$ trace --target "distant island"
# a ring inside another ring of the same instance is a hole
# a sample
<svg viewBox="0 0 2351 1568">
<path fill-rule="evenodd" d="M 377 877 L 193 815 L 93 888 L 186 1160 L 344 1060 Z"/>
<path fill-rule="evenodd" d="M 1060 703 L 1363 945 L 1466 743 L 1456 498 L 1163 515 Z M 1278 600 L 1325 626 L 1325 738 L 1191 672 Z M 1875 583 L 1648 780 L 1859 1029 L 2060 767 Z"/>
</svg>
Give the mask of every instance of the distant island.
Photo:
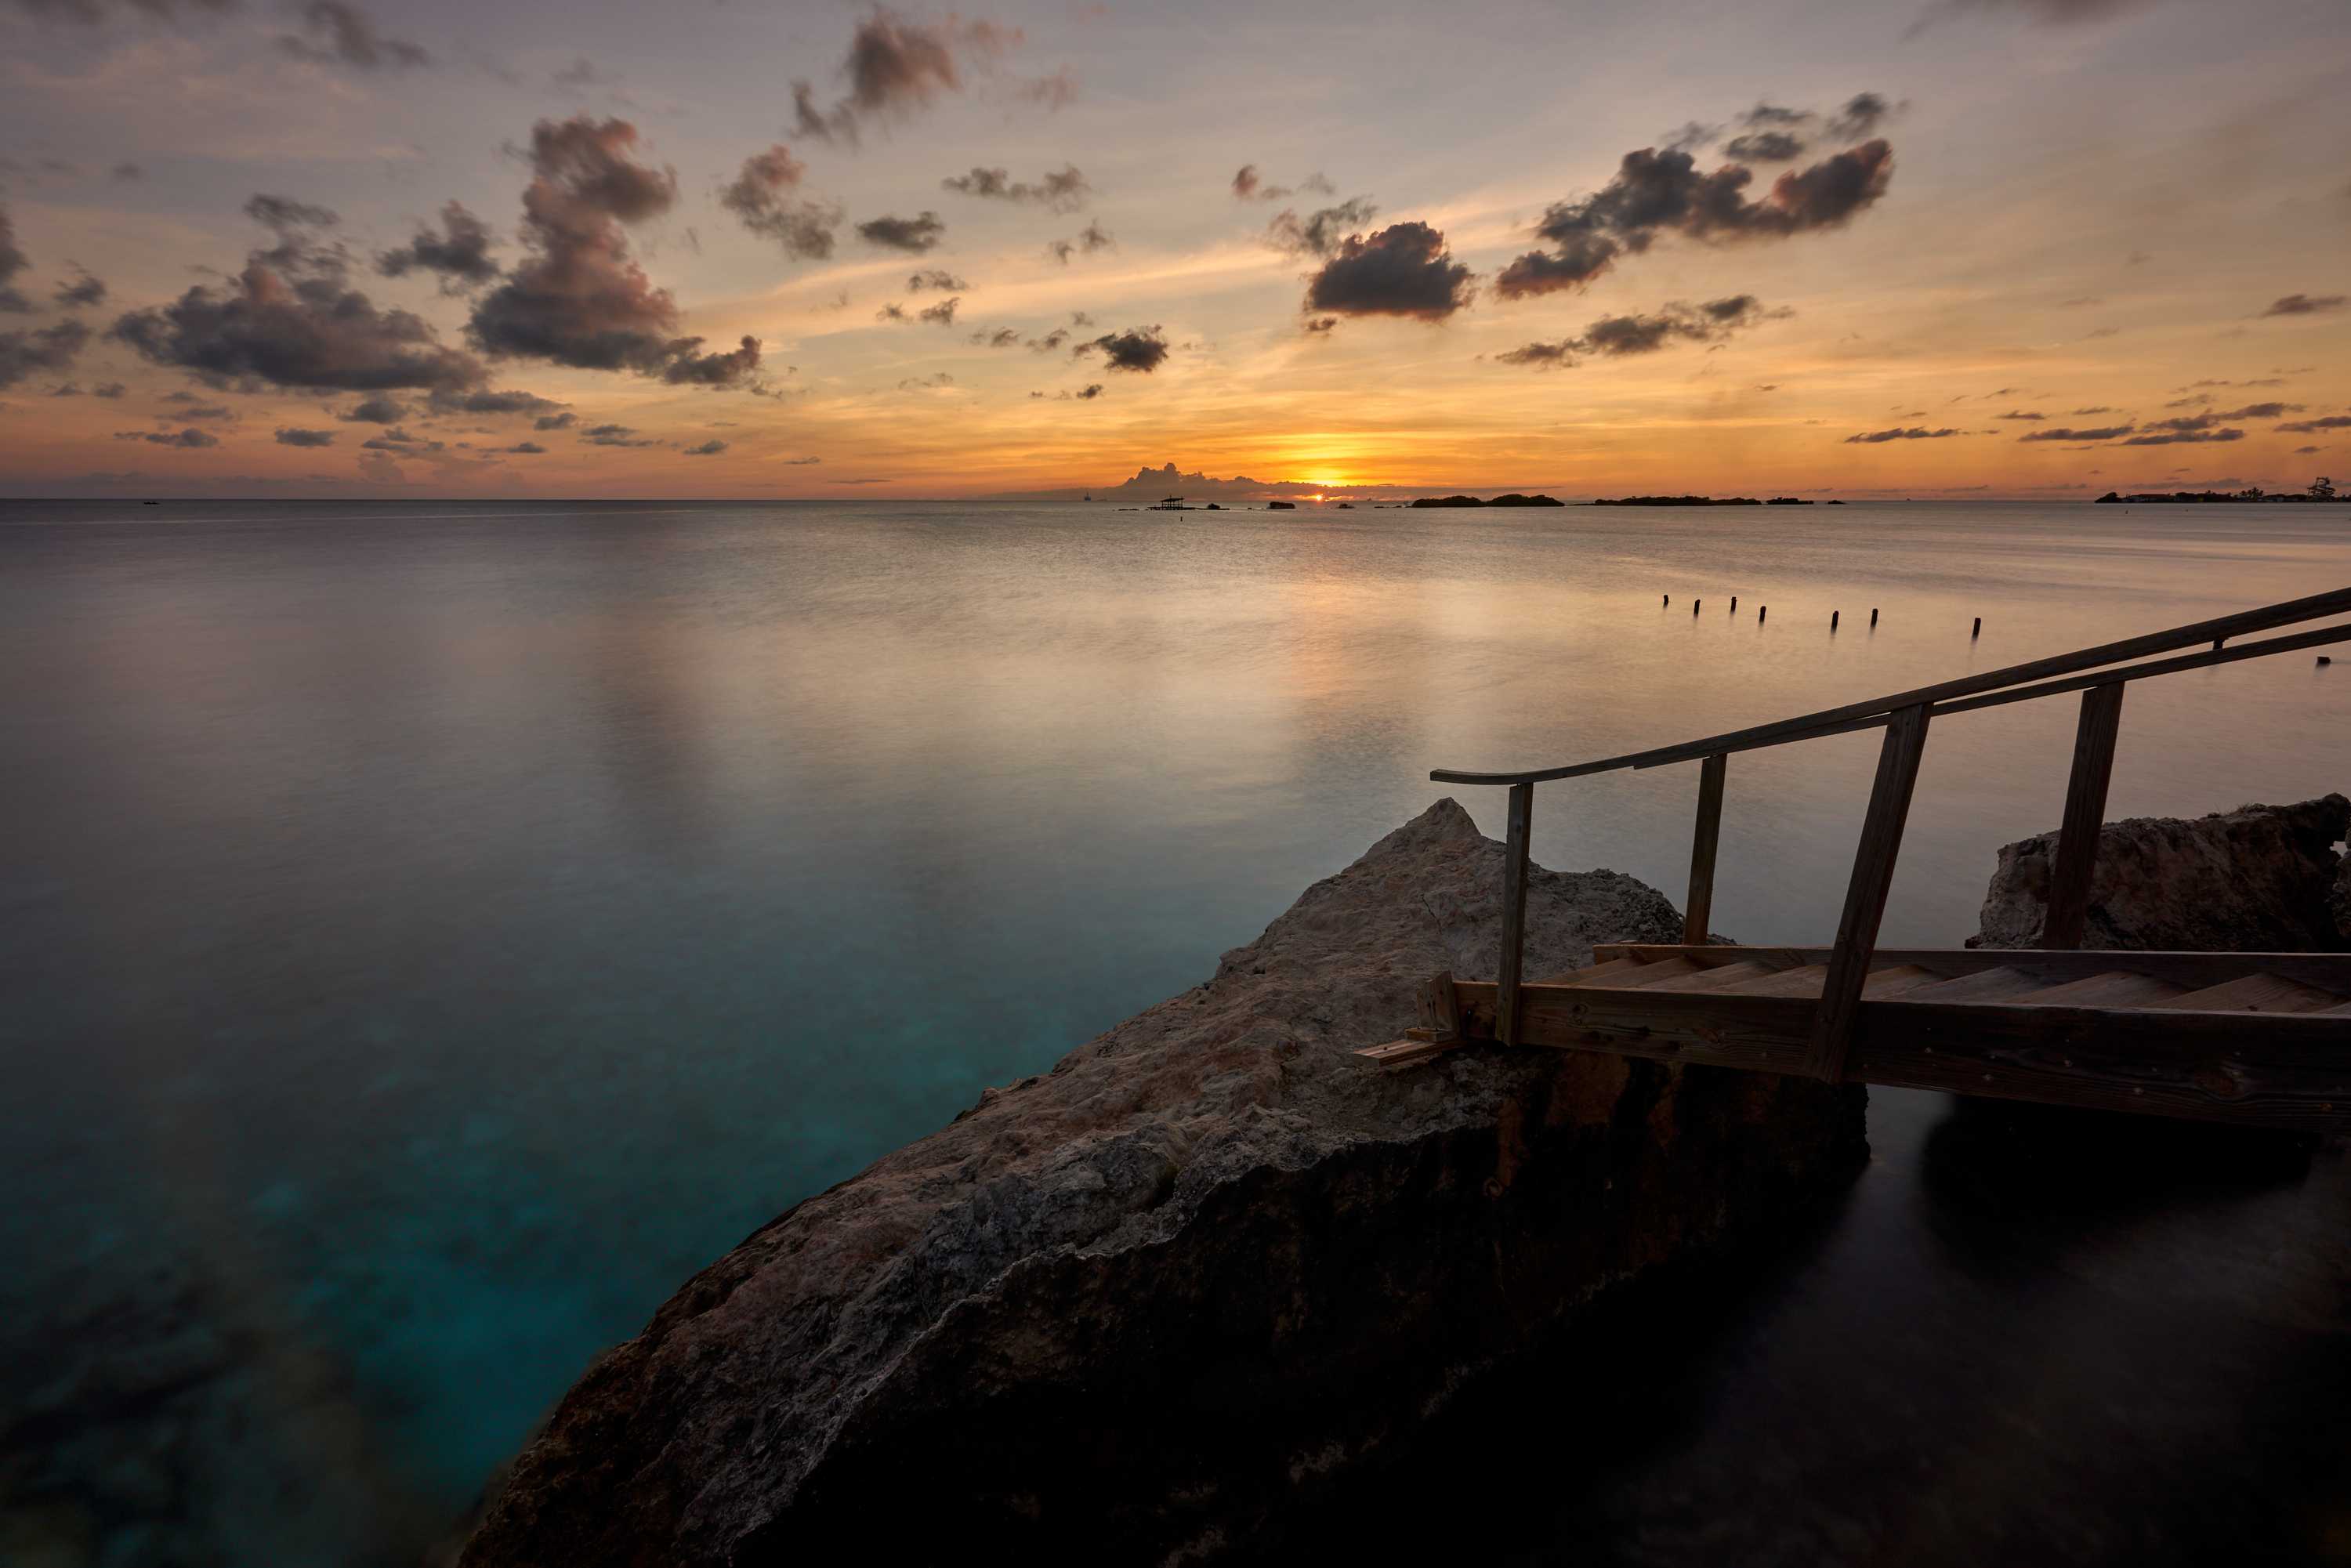
<svg viewBox="0 0 2351 1568">
<path fill-rule="evenodd" d="M 2307 490 L 2271 493 L 2256 486 L 2235 492 L 2208 490 L 2122 495 L 2112 490 L 2096 498 L 2095 504 L 2168 504 L 2230 503 L 2287 504 L 2324 503 L 2350 498 L 2338 496 L 2330 478 L 2319 477 Z"/>
<path fill-rule="evenodd" d="M 1564 503 L 1546 494 L 1530 495 L 1512 492 L 1484 500 L 1465 494 L 1441 497 L 1419 497 L 1409 504 L 1413 508 L 1434 507 L 1562 507 Z"/>
</svg>

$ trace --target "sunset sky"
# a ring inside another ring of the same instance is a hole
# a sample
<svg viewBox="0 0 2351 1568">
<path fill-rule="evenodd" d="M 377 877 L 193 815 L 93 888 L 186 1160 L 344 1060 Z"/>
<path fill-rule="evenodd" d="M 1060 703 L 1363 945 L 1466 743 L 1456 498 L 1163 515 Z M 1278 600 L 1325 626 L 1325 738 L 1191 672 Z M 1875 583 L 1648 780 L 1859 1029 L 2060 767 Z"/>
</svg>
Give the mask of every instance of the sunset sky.
<svg viewBox="0 0 2351 1568">
<path fill-rule="evenodd" d="M 1146 465 L 1325 486 L 2030 497 L 2201 485 L 2298 486 L 2351 465 L 2351 6 L 2335 0 L 1686 0 L 1643 4 L 993 4 L 967 12 L 739 0 L 564 5 L 241 0 L 0 0 L 0 493 L 17 495 L 951 497 L 1110 486 Z"/>
</svg>

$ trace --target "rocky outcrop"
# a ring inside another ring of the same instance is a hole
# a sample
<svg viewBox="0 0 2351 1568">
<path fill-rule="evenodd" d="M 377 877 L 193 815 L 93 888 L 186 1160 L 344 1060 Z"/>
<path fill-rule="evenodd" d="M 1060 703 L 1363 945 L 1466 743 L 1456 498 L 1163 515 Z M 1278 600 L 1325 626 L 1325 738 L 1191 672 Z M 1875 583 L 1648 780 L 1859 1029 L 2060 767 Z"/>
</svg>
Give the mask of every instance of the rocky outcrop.
<svg viewBox="0 0 2351 1568">
<path fill-rule="evenodd" d="M 1350 1054 L 1415 1022 L 1416 986 L 1434 970 L 1493 974 L 1501 850 L 1446 800 L 1319 884 L 1196 988 L 1153 1008 L 774 1221 L 684 1286 L 639 1336 L 597 1362 L 518 1458 L 463 1555 L 465 1564 L 754 1564 L 839 1546 L 895 1561 L 1039 1552 L 1102 1561 L 1202 1559 L 1280 1522 L 1282 1504 L 1387 1447 L 1468 1377 L 1532 1345 L 1571 1343 L 1578 1308 L 1659 1266 L 1770 1235 L 1853 1173 L 1864 1153 L 1861 1091 L 1589 1054 L 1481 1049 L 1387 1074 Z M 1596 940 L 1675 940 L 1680 923 L 1667 900 L 1628 876 L 1536 872 L 1529 899 L 1531 973 L 1575 967 Z"/>
<path fill-rule="evenodd" d="M 2197 819 L 2134 819 L 2105 824 L 2099 840 L 2083 946 L 2088 948 L 2157 950 L 2333 951 L 2351 948 L 2350 904 L 2334 846 L 2351 822 L 2351 800 L 2332 794 L 2290 806 L 2249 805 Z M 2029 949 L 2039 945 L 2059 834 L 2052 831 L 2001 847 L 1972 946 Z"/>
</svg>

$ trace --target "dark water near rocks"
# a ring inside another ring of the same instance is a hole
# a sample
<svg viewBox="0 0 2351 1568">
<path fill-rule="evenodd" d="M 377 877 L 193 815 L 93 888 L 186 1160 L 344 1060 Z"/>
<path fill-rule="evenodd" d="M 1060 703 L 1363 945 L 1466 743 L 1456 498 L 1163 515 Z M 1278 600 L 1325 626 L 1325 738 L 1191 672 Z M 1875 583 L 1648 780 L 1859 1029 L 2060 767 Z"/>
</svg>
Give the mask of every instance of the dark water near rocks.
<svg viewBox="0 0 2351 1568">
<path fill-rule="evenodd" d="M 1010 507 L 0 506 L 0 1561 L 412 1563 L 599 1347 L 631 1333 L 683 1278 L 778 1211 L 1211 968 L 1216 956 L 1437 794 L 1427 768 L 1572 760 L 1731 727 L 2351 581 L 2351 527 L 2331 511 L 1872 506 L 1749 517 L 1701 513 L 1151 515 Z M 2064 1165 L 2065 1139 L 1984 1133 L 1934 1096 L 1883 1095 L 1872 1116 L 1879 1158 L 1824 1233 L 1659 1355 L 1687 1368 L 1604 1506 L 1516 1511 L 1492 1554 L 1591 1548 L 1641 1562 L 1917 1560 L 1967 1511 L 2046 1544 L 2081 1517 L 2080 1556 L 2128 1561 L 2132 1518 L 2190 1556 L 2264 1519 L 2304 1551 L 2351 1548 L 2341 1497 L 2346 1210 L 2336 1165 L 2195 1178 L 2192 1149 L 2127 1141 L 2095 1169 Z M 2115 814 L 2191 813 L 2351 783 L 2343 676 L 2294 655 L 2137 686 L 2126 712 Z M 1890 942 L 1964 937 L 1999 842 L 2055 823 L 2074 716 L 2062 701 L 1974 716 L 1938 727 L 1886 928 Z M 1748 941 L 1822 940 L 1833 924 L 1876 741 L 1860 735 L 1733 762 L 1715 924 Z M 1549 786 L 1537 800 L 1537 858 L 1632 872 L 1679 896 L 1695 778 L 1688 768 Z M 2018 1150 L 2064 1176 L 2048 1189 L 2001 1185 Z M 1463 798 L 1499 833 L 1499 798 Z"/>
</svg>

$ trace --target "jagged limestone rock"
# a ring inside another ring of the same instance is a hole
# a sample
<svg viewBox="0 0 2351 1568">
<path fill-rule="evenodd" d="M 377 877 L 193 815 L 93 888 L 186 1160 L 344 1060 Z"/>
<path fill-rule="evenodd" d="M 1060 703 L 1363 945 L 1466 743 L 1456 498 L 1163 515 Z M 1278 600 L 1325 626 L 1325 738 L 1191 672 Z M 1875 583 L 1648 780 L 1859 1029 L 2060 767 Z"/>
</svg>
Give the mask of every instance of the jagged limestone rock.
<svg viewBox="0 0 2351 1568">
<path fill-rule="evenodd" d="M 2351 816 L 2351 800 L 2331 794 L 2289 806 L 2249 805 L 2196 819 L 2133 819 L 2104 825 L 2095 860 L 2083 946 L 2092 949 L 2278 951 L 2333 951 L 2349 946 L 2340 910 L 2329 910 L 2329 900 L 2340 884 L 2334 844 L 2343 839 Z M 2001 847 L 1971 947 L 2031 948 L 2039 944 L 2059 835 L 2053 831 Z"/>
<path fill-rule="evenodd" d="M 1541 1342 L 1558 1347 L 1582 1303 L 1663 1265 L 1767 1237 L 1847 1179 L 1865 1154 L 1861 1090 L 1591 1054 L 1482 1048 L 1391 1073 L 1350 1054 L 1415 1022 L 1416 987 L 1436 969 L 1490 978 L 1497 953 L 1501 849 L 1444 800 L 1297 903 L 1203 985 L 1151 1009 L 772 1222 L 686 1284 L 639 1335 L 592 1365 L 514 1465 L 464 1553 L 465 1564 L 753 1564 L 847 1545 L 885 1561 L 988 1558 L 1020 1549 L 1103 1562 L 1205 1556 L 1280 1521 L 1283 1502 L 1396 1438 L 1468 1377 Z M 1674 941 L 1681 922 L 1667 899 L 1628 876 L 1536 871 L 1529 900 L 1531 975 L 1577 967 L 1597 940 Z"/>
</svg>

